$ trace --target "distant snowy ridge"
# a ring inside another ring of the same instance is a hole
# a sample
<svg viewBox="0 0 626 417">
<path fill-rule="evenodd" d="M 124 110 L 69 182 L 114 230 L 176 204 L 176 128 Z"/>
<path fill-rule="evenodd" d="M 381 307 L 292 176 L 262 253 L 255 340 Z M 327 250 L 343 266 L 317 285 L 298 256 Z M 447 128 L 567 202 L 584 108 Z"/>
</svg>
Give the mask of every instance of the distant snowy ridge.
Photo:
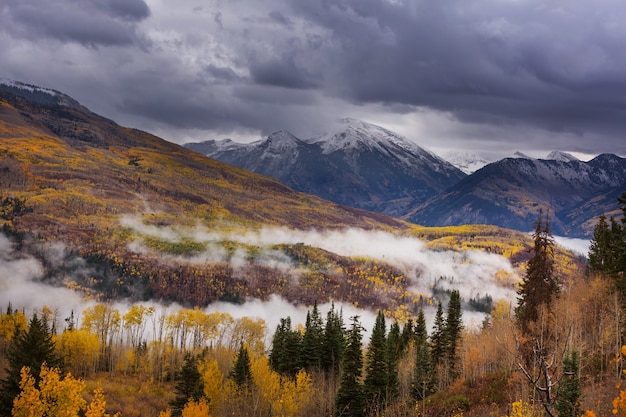
<svg viewBox="0 0 626 417">
<path fill-rule="evenodd" d="M 449 162 L 468 175 L 473 173 L 487 165 L 492 162 L 478 155 L 467 152 L 459 151 L 449 151 L 441 155 L 444 159 Z"/>
<path fill-rule="evenodd" d="M 560 151 L 552 151 L 547 155 L 545 159 L 550 160 L 554 160 L 564 162 L 570 162 L 579 161 L 579 159 L 570 154 L 566 152 Z"/>
<path fill-rule="evenodd" d="M 29 84 L 0 77 L 0 93 L 7 92 L 39 104 L 48 105 L 54 105 L 79 108 L 82 107 L 76 100 L 58 91 Z"/>
</svg>

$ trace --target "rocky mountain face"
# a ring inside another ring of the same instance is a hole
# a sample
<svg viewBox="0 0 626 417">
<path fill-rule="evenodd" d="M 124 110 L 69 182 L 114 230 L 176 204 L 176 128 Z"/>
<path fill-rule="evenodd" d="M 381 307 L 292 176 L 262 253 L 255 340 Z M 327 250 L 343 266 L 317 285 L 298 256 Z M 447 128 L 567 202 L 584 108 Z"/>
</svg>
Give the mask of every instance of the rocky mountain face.
<svg viewBox="0 0 626 417">
<path fill-rule="evenodd" d="M 467 175 L 444 160 L 404 138 L 383 128 L 354 119 L 342 119 L 335 131 L 318 137 L 302 140 L 285 131 L 273 133 L 263 140 L 248 144 L 235 144 L 231 141 L 210 141 L 197 144 L 186 144 L 187 147 L 224 162 L 279 179 L 283 183 L 299 191 L 314 194 L 337 203 L 398 216 L 405 214 L 412 207 L 423 202 L 455 184 Z"/>
<path fill-rule="evenodd" d="M 617 210 L 617 196 L 625 189 L 626 177 L 626 159 L 610 154 L 603 154 L 586 163 L 562 153 L 551 155 L 553 159 L 507 158 L 488 165 L 462 180 L 453 187 L 424 204 L 415 207 L 405 218 L 411 221 L 426 225 L 457 225 L 471 223 L 486 223 L 519 230 L 531 230 L 540 207 L 551 212 L 553 233 L 576 237 L 589 236 L 593 228 L 593 220 L 602 213 L 611 213 Z"/>
</svg>

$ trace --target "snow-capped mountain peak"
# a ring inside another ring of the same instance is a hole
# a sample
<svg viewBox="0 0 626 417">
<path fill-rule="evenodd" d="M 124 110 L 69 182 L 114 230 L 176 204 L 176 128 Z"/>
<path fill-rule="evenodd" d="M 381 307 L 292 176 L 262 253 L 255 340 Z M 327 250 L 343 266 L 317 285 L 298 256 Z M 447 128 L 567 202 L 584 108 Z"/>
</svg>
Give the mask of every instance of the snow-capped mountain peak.
<svg viewBox="0 0 626 417">
<path fill-rule="evenodd" d="M 443 158 L 455 166 L 468 175 L 478 170 L 492 162 L 478 155 L 472 153 L 460 151 L 448 151 L 442 155 Z"/>
<path fill-rule="evenodd" d="M 570 162 L 579 161 L 579 159 L 570 154 L 566 152 L 560 151 L 551 151 L 546 157 L 547 160 L 554 160 L 562 162 Z"/>
</svg>

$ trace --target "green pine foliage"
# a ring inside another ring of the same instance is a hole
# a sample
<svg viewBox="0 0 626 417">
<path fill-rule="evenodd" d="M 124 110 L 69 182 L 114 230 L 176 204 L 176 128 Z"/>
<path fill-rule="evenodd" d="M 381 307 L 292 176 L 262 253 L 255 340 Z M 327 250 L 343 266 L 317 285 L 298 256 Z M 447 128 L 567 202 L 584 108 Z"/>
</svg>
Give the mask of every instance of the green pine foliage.
<svg viewBox="0 0 626 417">
<path fill-rule="evenodd" d="M 335 400 L 336 416 L 347 417 L 362 417 L 365 413 L 365 399 L 363 387 L 361 380 L 363 364 L 362 345 L 362 328 L 356 315 L 352 320 L 352 325 L 347 337 L 347 341 L 342 363 L 342 370 L 339 388 Z"/>
<path fill-rule="evenodd" d="M 589 272 L 601 274 L 615 279 L 616 286 L 625 301 L 626 299 L 626 191 L 618 198 L 623 214 L 623 218 L 618 222 L 612 217 L 608 223 L 605 215 L 601 215 L 597 224 L 594 230 L 593 238 L 590 245 L 588 266 Z"/>
<path fill-rule="evenodd" d="M 310 372 L 312 370 L 321 368 L 322 356 L 322 344 L 324 333 L 324 324 L 318 308 L 317 302 L 315 302 L 312 311 L 308 312 L 306 321 L 304 334 L 302 338 L 301 353 L 302 358 L 301 362 L 303 368 Z"/>
<path fill-rule="evenodd" d="M 420 308 L 415 328 L 415 368 L 412 381 L 411 388 L 412 395 L 416 400 L 421 401 L 431 394 L 434 386 L 434 374 L 432 360 L 428 338 L 425 318 L 423 310 Z"/>
<path fill-rule="evenodd" d="M 445 321 L 443 313 L 443 307 L 441 302 L 439 302 L 436 312 L 433 327 L 433 331 L 431 337 L 431 353 L 433 366 L 437 366 L 444 360 L 445 354 Z"/>
<path fill-rule="evenodd" d="M 523 332 L 527 332 L 529 325 L 538 319 L 539 310 L 541 306 L 549 307 L 554 298 L 558 295 L 560 289 L 558 279 L 555 273 L 554 260 L 554 240 L 550 228 L 548 217 L 540 209 L 533 236 L 534 245 L 532 258 L 529 260 L 525 276 L 518 291 L 518 305 L 516 309 L 516 316 Z"/>
<path fill-rule="evenodd" d="M 367 352 L 367 363 L 366 376 L 364 382 L 364 388 L 368 409 L 373 413 L 382 411 L 385 405 L 388 380 L 388 370 L 386 340 L 386 331 L 385 318 L 383 312 L 379 310 L 372 332 Z"/>
<path fill-rule="evenodd" d="M 581 406 L 581 385 L 579 375 L 579 364 L 577 351 L 571 351 L 563 361 L 563 376 L 556 391 L 556 400 L 554 404 L 554 408 L 558 413 L 558 417 L 578 417 L 582 415 Z"/>
<path fill-rule="evenodd" d="M 328 374 L 338 375 L 345 348 L 345 341 L 344 336 L 345 332 L 343 320 L 341 312 L 337 312 L 332 304 L 330 309 L 327 314 L 323 337 L 321 364 L 322 369 Z"/>
<path fill-rule="evenodd" d="M 294 377 L 301 368 L 302 359 L 301 350 L 301 334 L 297 331 L 291 329 L 291 318 L 287 317 L 280 320 L 273 338 L 271 351 L 269 357 L 269 362 L 272 369 L 284 376 Z"/>
<path fill-rule="evenodd" d="M 233 381 L 239 389 L 245 389 L 252 385 L 253 378 L 251 370 L 251 364 L 249 354 L 247 349 L 242 342 L 238 353 L 235 359 L 234 365 L 229 375 L 229 376 Z"/>
<path fill-rule="evenodd" d="M 22 367 L 29 367 L 37 383 L 39 382 L 39 371 L 43 363 L 50 368 L 61 367 L 63 362 L 56 352 L 56 348 L 51 332 L 45 320 L 34 313 L 29 323 L 28 330 L 17 335 L 9 347 L 7 354 L 8 363 L 7 376 L 1 383 L 0 402 L 0 415 L 10 415 L 13 404 L 13 399 L 20 393 L 19 383 L 21 378 L 20 374 Z"/>
<path fill-rule="evenodd" d="M 184 358 L 183 363 L 177 377 L 177 382 L 175 386 L 176 398 L 170 402 L 172 409 L 173 415 L 180 416 L 184 407 L 190 400 L 197 401 L 203 397 L 203 387 L 202 378 L 198 368 L 198 364 L 197 359 L 193 354 L 187 353 Z"/>
<path fill-rule="evenodd" d="M 458 346 L 463 328 L 462 321 L 462 308 L 459 290 L 453 290 L 450 295 L 450 299 L 448 305 L 444 332 L 445 348 L 445 357 L 449 370 L 449 374 L 453 380 L 455 378 L 459 375 L 458 367 L 460 369 L 458 355 Z"/>
<path fill-rule="evenodd" d="M 398 365 L 403 352 L 402 338 L 399 323 L 395 322 L 391 326 L 387 338 L 387 344 L 386 348 L 388 377 L 387 382 L 387 403 L 391 402 L 397 398 L 400 392 L 400 383 L 398 375 Z"/>
</svg>

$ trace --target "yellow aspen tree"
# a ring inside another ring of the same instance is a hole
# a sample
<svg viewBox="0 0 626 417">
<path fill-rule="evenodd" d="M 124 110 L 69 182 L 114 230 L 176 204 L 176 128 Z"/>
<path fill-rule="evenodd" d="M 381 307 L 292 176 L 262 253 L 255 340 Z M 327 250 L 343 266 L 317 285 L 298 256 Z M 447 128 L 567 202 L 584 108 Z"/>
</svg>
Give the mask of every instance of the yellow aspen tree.
<svg viewBox="0 0 626 417">
<path fill-rule="evenodd" d="M 106 402 L 102 388 L 98 387 L 93 392 L 94 396 L 92 400 L 89 404 L 86 411 L 85 417 L 110 417 L 110 415 L 106 413 L 105 409 L 106 407 Z M 120 413 L 116 413 L 113 417 L 118 417 Z"/>
<path fill-rule="evenodd" d="M 209 406 L 206 400 L 203 398 L 198 401 L 189 401 L 185 406 L 182 411 L 182 417 L 210 417 Z"/>
<path fill-rule="evenodd" d="M 98 358 L 100 353 L 100 341 L 97 334 L 85 329 L 74 329 L 63 332 L 60 337 L 58 346 L 61 354 L 64 359 L 64 363 L 69 367 L 69 371 L 76 375 L 84 377 L 88 375 L 96 370 Z"/>
<path fill-rule="evenodd" d="M 171 411 L 170 409 L 166 409 L 168 410 L 161 411 L 158 416 L 159 417 L 171 417 Z"/>
<path fill-rule="evenodd" d="M 209 400 L 211 407 L 215 410 L 219 408 L 224 394 L 224 374 L 220 371 L 218 363 L 216 359 L 213 359 L 200 365 L 200 372 L 202 376 L 204 394 Z"/>
<path fill-rule="evenodd" d="M 73 378 L 69 373 L 62 381 L 57 367 L 50 369 L 45 364 L 41 366 L 39 388 L 35 387 L 35 383 L 28 367 L 22 368 L 20 386 L 21 392 L 15 400 L 12 413 L 14 417 L 37 417 L 41 416 L 70 417 L 78 417 L 79 411 L 85 409 L 86 401 L 82 398 L 81 393 L 85 386 L 84 381 Z"/>
</svg>

